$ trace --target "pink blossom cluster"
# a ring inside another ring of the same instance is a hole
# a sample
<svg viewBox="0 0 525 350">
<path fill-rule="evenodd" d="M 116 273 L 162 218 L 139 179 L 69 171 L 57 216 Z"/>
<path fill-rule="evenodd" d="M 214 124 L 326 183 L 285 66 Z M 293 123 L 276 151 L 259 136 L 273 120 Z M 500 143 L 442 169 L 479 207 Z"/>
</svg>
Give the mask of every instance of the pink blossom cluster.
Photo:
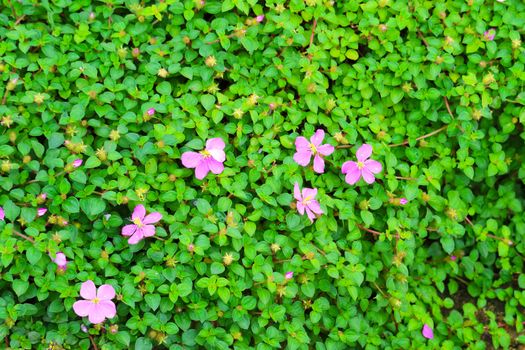
<svg viewBox="0 0 525 350">
<path fill-rule="evenodd" d="M 324 158 L 332 154 L 336 148 L 329 144 L 323 144 L 325 133 L 322 129 L 318 129 L 309 140 L 302 136 L 297 137 L 295 141 L 296 151 L 293 158 L 296 163 L 304 167 L 308 166 L 313 158 L 313 170 L 317 173 L 324 173 L 325 165 Z M 354 185 L 362 178 L 366 183 L 371 184 L 375 182 L 375 175 L 381 172 L 382 164 L 370 158 L 372 154 L 372 146 L 364 143 L 356 152 L 357 161 L 347 161 L 343 163 L 341 171 L 345 175 L 345 180 L 349 185 Z M 294 197 L 297 201 L 295 205 L 300 215 L 306 214 L 311 222 L 323 213 L 318 201 L 315 198 L 317 194 L 317 189 L 313 188 L 304 188 L 301 190 L 297 181 L 294 185 Z M 401 203 L 406 205 L 406 199 Z"/>
</svg>

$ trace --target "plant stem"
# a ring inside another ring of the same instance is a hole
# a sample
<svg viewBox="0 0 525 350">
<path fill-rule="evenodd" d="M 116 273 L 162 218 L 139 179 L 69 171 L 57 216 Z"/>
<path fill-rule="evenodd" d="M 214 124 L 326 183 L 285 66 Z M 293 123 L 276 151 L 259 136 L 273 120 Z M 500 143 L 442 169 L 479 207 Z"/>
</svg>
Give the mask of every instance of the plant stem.
<svg viewBox="0 0 525 350">
<path fill-rule="evenodd" d="M 311 34 L 310 38 L 309 47 L 310 48 L 313 43 L 315 34 L 315 30 L 317 25 L 317 20 L 314 18 Z"/>
<path fill-rule="evenodd" d="M 88 335 L 94 350 L 98 350 L 98 348 L 91 334 L 88 333 Z"/>
<path fill-rule="evenodd" d="M 430 137 L 444 130 L 449 126 L 447 125 L 445 125 L 440 128 L 422 136 L 416 138 L 417 141 Z M 392 144 L 388 146 L 390 147 L 395 147 L 407 145 L 410 143 L 408 142 L 410 141 L 406 140 L 404 142 L 397 144 Z"/>
<path fill-rule="evenodd" d="M 365 227 L 361 225 L 356 223 L 357 227 L 360 229 L 373 234 L 376 235 L 381 235 L 381 232 L 376 231 Z"/>
<path fill-rule="evenodd" d="M 32 238 L 26 235 L 16 231 L 13 231 L 13 235 L 14 233 L 15 235 L 20 237 L 32 243 L 33 245 L 35 242 L 36 241 Z"/>
<path fill-rule="evenodd" d="M 455 118 L 451 110 L 448 100 L 446 96 L 443 96 L 446 108 L 449 114 L 452 118 L 454 121 L 455 119 Z M 464 132 L 464 130 L 458 123 L 458 128 L 462 131 L 460 132 Z"/>
<path fill-rule="evenodd" d="M 396 179 L 401 180 L 413 181 L 417 180 L 416 178 L 408 177 L 395 176 Z"/>
<path fill-rule="evenodd" d="M 375 281 L 373 282 L 372 283 L 378 291 L 382 294 L 384 298 L 388 298 L 387 294 L 379 287 Z"/>
</svg>

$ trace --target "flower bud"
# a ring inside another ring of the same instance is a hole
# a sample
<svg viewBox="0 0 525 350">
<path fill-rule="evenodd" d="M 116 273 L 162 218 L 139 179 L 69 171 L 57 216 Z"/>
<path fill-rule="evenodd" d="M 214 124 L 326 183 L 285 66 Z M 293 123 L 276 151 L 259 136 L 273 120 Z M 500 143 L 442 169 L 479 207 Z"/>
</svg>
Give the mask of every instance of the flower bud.
<svg viewBox="0 0 525 350">
<path fill-rule="evenodd" d="M 210 67 L 210 68 L 215 66 L 217 63 L 216 58 L 213 56 L 208 56 L 205 60 L 205 62 L 206 66 Z"/>
<path fill-rule="evenodd" d="M 15 89 L 18 81 L 18 78 L 15 78 L 11 80 L 7 83 L 6 88 L 6 90 L 11 91 Z"/>
<path fill-rule="evenodd" d="M 231 264 L 233 261 L 234 260 L 233 257 L 230 253 L 226 253 L 223 257 L 223 264 L 227 266 L 231 265 Z"/>
</svg>

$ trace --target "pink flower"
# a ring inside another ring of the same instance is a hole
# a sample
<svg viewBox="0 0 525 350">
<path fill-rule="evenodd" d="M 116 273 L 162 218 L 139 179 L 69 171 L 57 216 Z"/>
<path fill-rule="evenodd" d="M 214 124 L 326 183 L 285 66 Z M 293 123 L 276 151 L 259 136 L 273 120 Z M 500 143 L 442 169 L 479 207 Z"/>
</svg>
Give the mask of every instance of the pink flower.
<svg viewBox="0 0 525 350">
<path fill-rule="evenodd" d="M 375 178 L 374 174 L 380 173 L 382 169 L 382 165 L 378 162 L 374 160 L 368 159 L 372 153 L 372 145 L 364 144 L 357 150 L 356 155 L 358 162 L 350 161 L 345 162 L 342 166 L 342 173 L 346 175 L 345 180 L 348 184 L 352 185 L 358 182 L 361 177 L 369 184 L 375 183 Z"/>
<path fill-rule="evenodd" d="M 425 323 L 422 330 L 422 334 L 425 338 L 429 339 L 433 339 L 434 337 L 433 330 L 426 324 Z"/>
<path fill-rule="evenodd" d="M 57 252 L 56 255 L 55 259 L 51 258 L 52 262 L 54 262 L 58 267 L 60 269 L 64 271 L 66 270 L 67 266 L 67 259 L 64 253 L 60 252 Z"/>
<path fill-rule="evenodd" d="M 4 221 L 5 217 L 5 213 L 3 208 L 1 206 L 0 209 L 0 220 Z"/>
<path fill-rule="evenodd" d="M 155 109 L 153 108 L 151 108 L 147 110 L 147 114 L 150 116 L 153 116 L 155 112 Z"/>
<path fill-rule="evenodd" d="M 190 253 L 193 253 L 195 249 L 195 248 L 194 244 L 190 243 L 187 248 Z"/>
<path fill-rule="evenodd" d="M 489 30 L 484 32 L 484 38 L 488 41 L 493 41 L 495 37 L 496 32 L 495 29 L 491 29 Z"/>
<path fill-rule="evenodd" d="M 47 194 L 45 193 L 41 193 L 39 196 L 39 198 L 43 201 L 45 201 L 47 198 Z"/>
<path fill-rule="evenodd" d="M 328 144 L 321 145 L 325 134 L 322 129 L 318 129 L 310 139 L 310 143 L 306 138 L 301 136 L 297 137 L 295 142 L 296 148 L 296 152 L 293 157 L 296 163 L 302 166 L 307 166 L 310 162 L 311 156 L 314 155 L 313 168 L 316 173 L 324 173 L 324 163 L 323 156 L 328 156 L 334 152 L 334 148 L 332 145 Z"/>
<path fill-rule="evenodd" d="M 76 301 L 73 305 L 73 311 L 79 316 L 83 317 L 88 316 L 89 321 L 93 324 L 103 323 L 106 318 L 113 318 L 116 314 L 116 305 L 111 301 L 115 296 L 115 290 L 111 285 L 107 284 L 102 285 L 97 289 L 93 281 L 89 280 L 81 284 L 80 296 L 86 300 Z"/>
<path fill-rule="evenodd" d="M 405 198 L 401 198 L 400 200 L 400 204 L 402 205 L 406 205 L 408 202 L 409 201 Z"/>
<path fill-rule="evenodd" d="M 297 201 L 296 205 L 299 213 L 304 216 L 305 211 L 312 224 L 317 215 L 324 214 L 318 202 L 315 198 L 317 194 L 317 189 L 305 188 L 301 191 L 297 182 L 294 185 L 294 197 Z"/>
<path fill-rule="evenodd" d="M 256 17 L 256 21 L 259 23 L 263 21 L 265 17 L 264 15 L 260 15 Z"/>
<path fill-rule="evenodd" d="M 76 168 L 80 167 L 81 166 L 83 162 L 82 159 L 77 159 L 73 161 L 73 167 Z"/>
<path fill-rule="evenodd" d="M 127 225 L 122 228 L 122 235 L 127 236 L 131 236 L 128 241 L 129 244 L 136 244 L 140 242 L 144 237 L 152 237 L 155 233 L 155 226 L 151 225 L 161 220 L 163 216 L 158 212 L 154 212 L 146 216 L 146 211 L 143 205 L 140 204 L 135 207 L 133 212 L 132 217 L 133 224 Z"/>
<path fill-rule="evenodd" d="M 197 179 L 202 180 L 208 173 L 210 171 L 215 174 L 220 174 L 224 169 L 223 163 L 226 158 L 224 150 L 225 144 L 221 138 L 212 138 L 207 141 L 205 150 L 198 152 L 186 152 L 182 154 L 181 160 L 185 168 L 195 168 L 195 175 Z"/>
<path fill-rule="evenodd" d="M 286 272 L 285 277 L 287 280 L 292 279 L 294 274 L 293 271 L 288 271 L 290 272 Z"/>
<path fill-rule="evenodd" d="M 38 208 L 37 213 L 37 214 L 39 217 L 45 215 L 45 214 L 47 211 L 47 209 L 45 208 Z"/>
<path fill-rule="evenodd" d="M 453 255 L 451 256 L 450 257 L 451 261 L 455 261 L 457 258 L 457 256 Z"/>
</svg>

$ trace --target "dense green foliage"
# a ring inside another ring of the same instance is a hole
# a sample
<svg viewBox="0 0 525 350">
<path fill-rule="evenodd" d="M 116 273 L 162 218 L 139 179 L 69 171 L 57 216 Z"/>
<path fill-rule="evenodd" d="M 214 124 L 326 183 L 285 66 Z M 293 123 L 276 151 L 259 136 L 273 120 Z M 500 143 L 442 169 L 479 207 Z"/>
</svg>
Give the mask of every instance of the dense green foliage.
<svg viewBox="0 0 525 350">
<path fill-rule="evenodd" d="M 525 170 L 524 160 L 525 90 L 525 52 L 521 42 L 525 26 L 525 3 L 519 0 L 377 1 L 268 0 L 178 1 L 1 0 L 0 7 L 0 205 L 6 212 L 0 227 L 0 347 L 87 349 L 94 343 L 101 349 L 249 349 L 331 349 L 470 349 L 507 348 L 524 344 Z M 83 281 L 112 284 L 116 291 L 117 316 L 95 327 L 72 311 Z M 225 171 L 197 180 L 193 170 L 182 167 L 181 153 L 202 149 L 207 139 L 219 137 L 226 141 Z M 337 146 L 321 175 L 294 162 L 296 136 L 310 137 L 318 128 L 326 131 L 324 142 Z M 384 166 L 375 183 L 347 184 L 340 168 L 364 142 L 373 146 L 373 157 Z M 162 214 L 155 236 L 130 246 L 121 233 L 137 203 Z M 294 183 L 318 190 L 317 198 L 324 212 L 313 224 L 295 210 Z M 49 256 L 61 251 L 70 261 L 64 273 Z M 427 339 L 420 333 L 425 323 L 434 330 L 434 339 Z M 71 166 L 75 158 L 84 160 L 80 168 Z M 37 217 L 38 207 L 47 207 L 48 213 Z"/>
</svg>

